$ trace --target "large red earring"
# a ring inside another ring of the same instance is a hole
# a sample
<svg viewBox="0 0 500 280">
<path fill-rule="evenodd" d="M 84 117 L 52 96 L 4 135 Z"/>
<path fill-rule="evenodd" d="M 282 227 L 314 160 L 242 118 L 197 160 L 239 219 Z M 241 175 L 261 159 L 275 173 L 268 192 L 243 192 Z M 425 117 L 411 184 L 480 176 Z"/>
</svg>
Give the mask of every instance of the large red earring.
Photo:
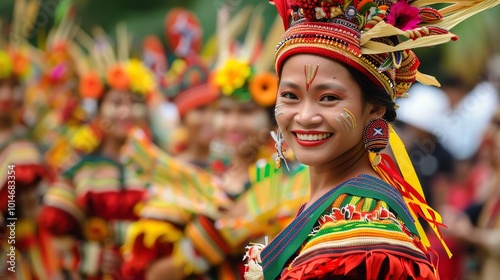
<svg viewBox="0 0 500 280">
<path fill-rule="evenodd" d="M 381 159 L 379 152 L 386 148 L 389 140 L 389 127 L 388 123 L 385 119 L 381 118 L 377 118 L 369 121 L 365 127 L 363 134 L 363 141 L 365 149 L 371 152 L 376 153 L 376 157 L 372 163 L 375 166 L 379 164 Z"/>
</svg>

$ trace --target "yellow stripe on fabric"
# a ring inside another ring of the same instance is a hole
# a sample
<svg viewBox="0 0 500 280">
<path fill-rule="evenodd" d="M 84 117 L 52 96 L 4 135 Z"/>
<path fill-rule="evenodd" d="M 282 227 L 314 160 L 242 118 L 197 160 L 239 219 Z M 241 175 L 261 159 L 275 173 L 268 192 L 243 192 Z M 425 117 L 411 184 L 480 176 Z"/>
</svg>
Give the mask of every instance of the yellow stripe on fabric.
<svg viewBox="0 0 500 280">
<path fill-rule="evenodd" d="M 385 229 L 378 229 L 367 227 L 360 227 L 354 229 L 338 232 L 328 233 L 318 237 L 312 239 L 304 246 L 304 250 L 312 246 L 325 242 L 329 242 L 344 241 L 350 238 L 368 237 L 373 238 L 382 238 L 394 241 L 412 243 L 413 245 L 413 240 L 409 236 L 402 232 L 392 231 Z"/>
<path fill-rule="evenodd" d="M 405 180 L 424 198 L 423 190 L 407 152 L 405 146 L 391 125 L 389 123 L 390 135 L 389 139 L 391 147 L 395 156 L 397 166 L 398 166 Z M 411 198 L 404 198 L 406 203 L 412 202 L 420 207 L 426 218 L 434 219 L 430 213 L 434 214 L 436 222 L 442 223 L 442 218 L 438 213 L 428 206 L 426 202 L 421 202 L 412 196 Z M 414 217 L 417 230 L 421 238 L 422 243 L 429 248 L 430 243 L 421 224 L 418 220 L 416 213 L 410 208 L 410 211 Z M 431 227 L 441 242 L 449 257 L 453 255 L 439 233 L 437 226 L 431 224 Z"/>
<path fill-rule="evenodd" d="M 186 228 L 186 235 L 195 246 L 197 250 L 201 252 L 204 257 L 213 265 L 220 264 L 224 259 L 224 254 L 219 249 L 214 241 L 206 233 L 202 232 L 203 230 L 202 226 L 191 223 Z"/>
<path fill-rule="evenodd" d="M 370 198 L 366 197 L 368 198 L 364 198 L 364 202 L 361 210 L 364 212 L 367 212 L 372 210 L 372 207 L 374 203 L 374 199 Z"/>
<path fill-rule="evenodd" d="M 332 242 L 324 242 L 318 243 L 313 246 L 309 246 L 306 250 L 304 247 L 297 258 L 299 258 L 308 254 L 313 254 L 320 249 L 325 248 L 340 248 L 347 247 L 346 251 L 355 246 L 359 246 L 377 244 L 385 244 L 404 247 L 416 251 L 414 252 L 422 253 L 422 251 L 418 248 L 411 242 L 403 242 L 395 240 L 384 238 L 376 237 L 359 236 L 336 241 L 334 245 Z"/>
<path fill-rule="evenodd" d="M 355 196 L 351 196 L 350 201 L 347 203 L 355 206 L 356 206 L 356 210 L 359 211 L 357 206 L 361 199 L 361 197 Z"/>
</svg>

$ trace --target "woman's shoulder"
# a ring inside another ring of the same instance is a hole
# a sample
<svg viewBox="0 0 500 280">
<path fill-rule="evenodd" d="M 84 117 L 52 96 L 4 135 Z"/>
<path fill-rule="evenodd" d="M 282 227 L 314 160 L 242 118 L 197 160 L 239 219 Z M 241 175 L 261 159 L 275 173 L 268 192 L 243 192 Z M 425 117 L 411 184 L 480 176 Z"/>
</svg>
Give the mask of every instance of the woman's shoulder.
<svg viewBox="0 0 500 280">
<path fill-rule="evenodd" d="M 342 275 L 362 278 L 369 275 L 377 280 L 380 275 L 390 273 L 396 275 L 417 276 L 425 276 L 421 279 L 433 279 L 433 267 L 426 255 L 426 250 L 422 245 L 416 232 L 412 232 L 401 216 L 392 206 L 400 200 L 389 188 L 393 187 L 374 177 L 364 175 L 348 181 L 340 185 L 332 204 L 320 215 L 311 232 L 288 269 L 284 273 L 291 277 L 299 279 L 305 277 L 303 268 L 308 266 L 324 276 L 333 275 Z M 369 186 L 375 188 L 367 192 L 364 188 Z M 352 187 L 364 190 L 359 192 Z M 385 195 L 378 195 L 379 191 Z"/>
</svg>

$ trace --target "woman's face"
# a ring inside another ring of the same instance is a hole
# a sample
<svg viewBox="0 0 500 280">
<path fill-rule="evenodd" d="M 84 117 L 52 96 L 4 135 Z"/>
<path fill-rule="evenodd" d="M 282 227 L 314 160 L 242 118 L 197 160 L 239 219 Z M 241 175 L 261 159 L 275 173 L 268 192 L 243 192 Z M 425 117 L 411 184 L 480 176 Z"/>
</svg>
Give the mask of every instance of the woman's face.
<svg viewBox="0 0 500 280">
<path fill-rule="evenodd" d="M 99 111 L 98 117 L 102 128 L 106 137 L 111 137 L 120 140 L 125 140 L 130 130 L 133 126 L 143 124 L 146 120 L 146 108 L 143 99 L 135 96 L 132 93 L 115 90 L 112 89 L 104 95 Z"/>
<path fill-rule="evenodd" d="M 252 102 L 240 102 L 229 97 L 220 97 L 218 104 L 218 109 L 214 121 L 217 134 L 225 145 L 234 149 L 237 154 L 244 155 L 257 150 L 259 146 L 267 142 L 269 138 L 269 132 L 271 128 L 271 123 L 269 115 L 265 109 Z"/>
<path fill-rule="evenodd" d="M 293 56 L 286 61 L 283 67 L 278 90 L 278 96 L 275 113 L 277 121 L 285 140 L 299 161 L 310 166 L 320 166 L 350 156 L 349 151 L 358 151 L 363 148 L 362 138 L 363 130 L 368 121 L 374 118 L 381 117 L 386 111 L 379 106 L 374 106 L 364 101 L 360 87 L 344 66 L 332 60 L 318 56 L 306 54 L 301 54 Z"/>
<path fill-rule="evenodd" d="M 187 135 L 189 135 L 189 141 L 205 148 L 208 148 L 214 136 L 213 122 L 214 108 L 212 105 L 206 105 L 191 110 L 184 115 L 182 121 L 184 126 L 187 130 Z"/>
</svg>

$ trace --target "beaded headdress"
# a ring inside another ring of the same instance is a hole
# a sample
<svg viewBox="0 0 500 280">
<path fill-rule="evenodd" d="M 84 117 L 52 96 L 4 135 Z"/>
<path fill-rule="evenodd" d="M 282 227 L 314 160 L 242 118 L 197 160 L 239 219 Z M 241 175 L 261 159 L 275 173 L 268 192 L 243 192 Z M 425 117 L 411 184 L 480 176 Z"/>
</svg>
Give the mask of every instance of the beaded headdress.
<svg viewBox="0 0 500 280">
<path fill-rule="evenodd" d="M 378 86 L 385 89 L 393 98 L 404 97 L 411 84 L 416 80 L 424 84 L 439 85 L 435 78 L 418 72 L 419 60 L 411 49 L 441 44 L 458 38 L 448 31 L 468 17 L 498 4 L 499 0 L 474 0 L 470 1 L 448 0 L 361 0 L 270 0 L 276 7 L 283 20 L 285 31 L 276 49 L 275 66 L 278 76 L 285 60 L 291 55 L 301 53 L 312 53 L 335 59 L 349 65 L 363 74 Z M 429 6 L 437 3 L 450 4 L 440 10 Z"/>
</svg>

